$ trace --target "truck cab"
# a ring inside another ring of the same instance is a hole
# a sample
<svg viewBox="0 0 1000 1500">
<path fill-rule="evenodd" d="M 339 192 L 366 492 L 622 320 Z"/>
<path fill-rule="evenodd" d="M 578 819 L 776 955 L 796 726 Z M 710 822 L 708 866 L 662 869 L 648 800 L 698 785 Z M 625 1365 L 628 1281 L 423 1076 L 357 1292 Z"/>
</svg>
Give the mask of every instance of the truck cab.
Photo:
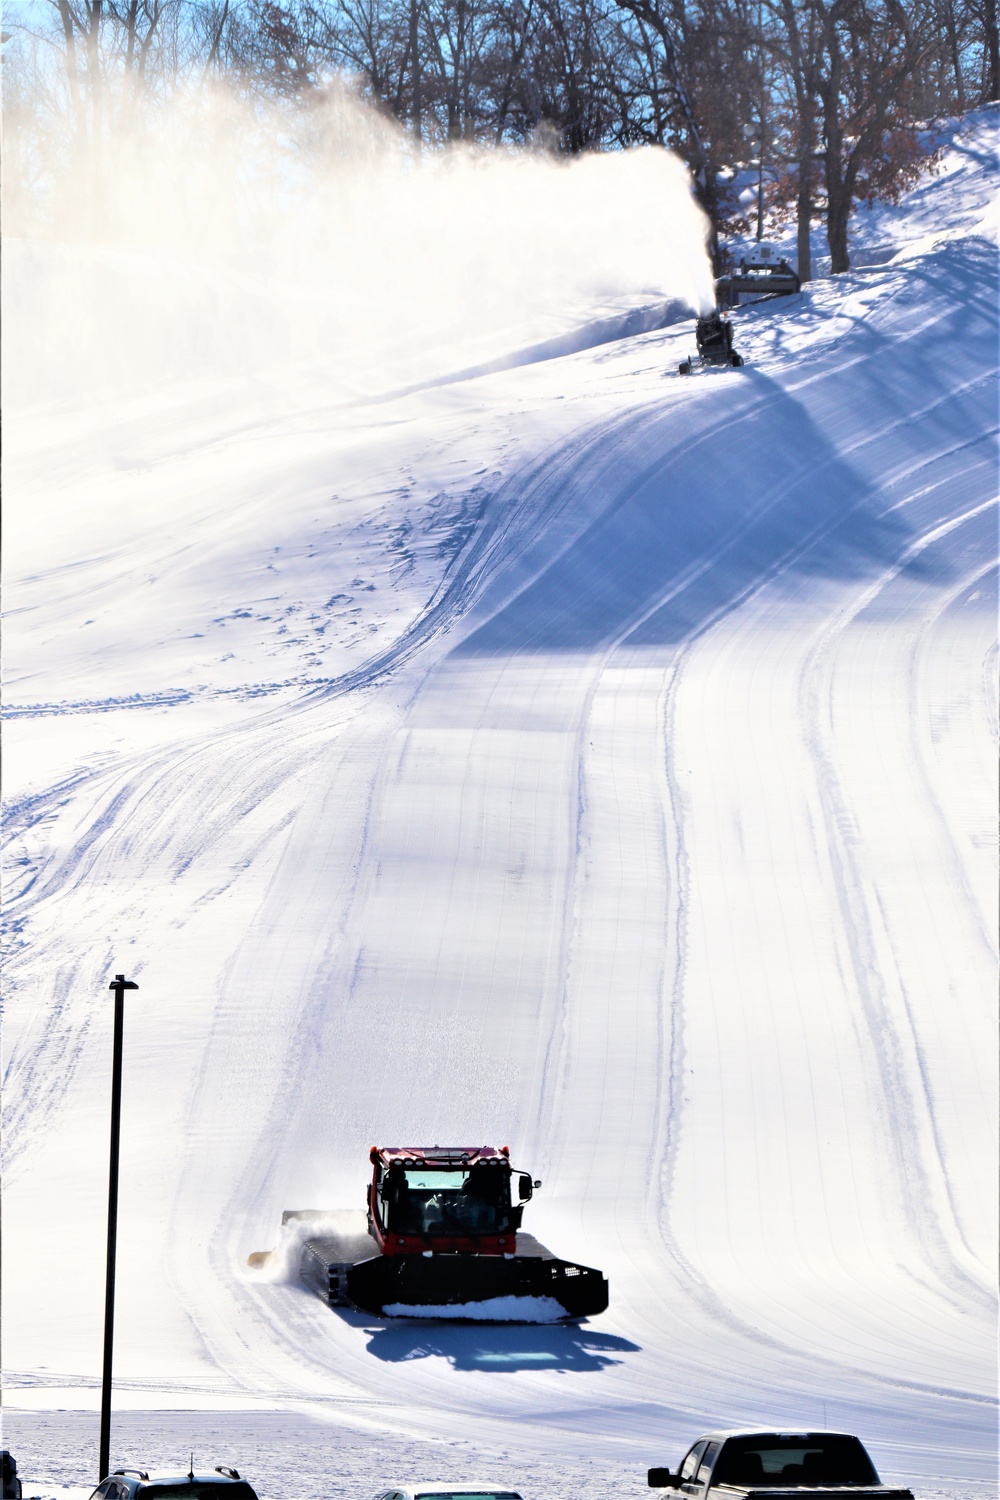
<svg viewBox="0 0 1000 1500">
<path fill-rule="evenodd" d="M 884 1487 L 861 1440 L 850 1434 L 812 1431 L 794 1432 L 760 1432 L 732 1431 L 706 1434 L 690 1447 L 675 1474 L 664 1468 L 649 1469 L 648 1482 L 651 1487 L 675 1489 L 690 1497 L 756 1497 L 790 1497 L 801 1491 L 803 1500 L 861 1500 L 913 1500 L 910 1490 Z"/>
</svg>

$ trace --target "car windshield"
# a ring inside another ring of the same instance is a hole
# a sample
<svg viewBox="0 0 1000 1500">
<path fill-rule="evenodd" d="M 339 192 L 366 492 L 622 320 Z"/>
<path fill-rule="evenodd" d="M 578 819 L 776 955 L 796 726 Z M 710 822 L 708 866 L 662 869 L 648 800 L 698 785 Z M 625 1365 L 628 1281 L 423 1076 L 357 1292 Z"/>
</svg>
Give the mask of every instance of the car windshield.
<svg viewBox="0 0 1000 1500">
<path fill-rule="evenodd" d="M 782 1486 L 853 1485 L 879 1484 L 878 1476 L 861 1442 L 856 1437 L 845 1435 L 803 1434 L 774 1435 L 729 1439 L 724 1446 L 713 1475 L 713 1484 L 753 1485 L 778 1483 Z"/>
<path fill-rule="evenodd" d="M 384 1176 L 381 1186 L 387 1228 L 394 1233 L 419 1236 L 476 1235 L 503 1233 L 511 1227 L 509 1172 L 499 1167 L 477 1165 L 469 1169 L 447 1170 L 423 1166 L 406 1169 L 395 1163 Z"/>
<path fill-rule="evenodd" d="M 245 1481 L 204 1481 L 197 1479 L 190 1481 L 181 1480 L 158 1483 L 142 1484 L 138 1492 L 138 1500 L 257 1500 L 254 1490 Z"/>
<path fill-rule="evenodd" d="M 420 1492 L 416 1495 L 415 1500 L 522 1500 L 516 1492 L 495 1491 L 473 1492 L 462 1491 L 458 1492 L 439 1492 Z"/>
</svg>

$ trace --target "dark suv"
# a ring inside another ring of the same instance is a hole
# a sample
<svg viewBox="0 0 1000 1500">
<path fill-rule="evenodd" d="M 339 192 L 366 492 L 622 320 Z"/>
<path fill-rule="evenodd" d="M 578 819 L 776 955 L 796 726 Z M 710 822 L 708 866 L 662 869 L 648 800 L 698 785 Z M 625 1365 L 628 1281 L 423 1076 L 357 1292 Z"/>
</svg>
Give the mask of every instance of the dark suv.
<svg viewBox="0 0 1000 1500">
<path fill-rule="evenodd" d="M 189 1472 L 185 1474 L 158 1472 L 151 1473 L 140 1469 L 119 1469 L 102 1482 L 93 1493 L 89 1500 L 258 1500 L 255 1491 L 234 1469 L 219 1465 L 211 1474 Z"/>
</svg>

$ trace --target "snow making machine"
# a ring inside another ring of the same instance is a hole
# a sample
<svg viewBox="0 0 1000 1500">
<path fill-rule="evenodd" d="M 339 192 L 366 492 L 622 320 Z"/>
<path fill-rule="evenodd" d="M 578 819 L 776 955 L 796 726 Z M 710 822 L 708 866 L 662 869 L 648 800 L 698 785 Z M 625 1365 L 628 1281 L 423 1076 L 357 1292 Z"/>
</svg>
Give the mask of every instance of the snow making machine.
<svg viewBox="0 0 1000 1500">
<path fill-rule="evenodd" d="M 366 1216 L 360 1211 L 292 1210 L 282 1215 L 286 1232 L 302 1232 L 300 1278 L 331 1305 L 355 1308 L 376 1316 L 441 1317 L 477 1321 L 570 1321 L 603 1312 L 608 1304 L 608 1284 L 600 1271 L 560 1259 L 520 1228 L 523 1208 L 541 1182 L 511 1168 L 508 1147 L 433 1148 L 372 1146 L 370 1156 L 373 1169 Z M 267 1257 L 257 1254 L 249 1262 L 260 1265 Z"/>
<path fill-rule="evenodd" d="M 696 326 L 697 359 L 700 367 L 717 366 L 742 367 L 744 360 L 734 349 L 732 324 L 720 311 L 716 310 L 698 319 Z M 693 374 L 694 362 L 690 357 L 679 363 L 679 374 L 688 375 Z"/>
</svg>

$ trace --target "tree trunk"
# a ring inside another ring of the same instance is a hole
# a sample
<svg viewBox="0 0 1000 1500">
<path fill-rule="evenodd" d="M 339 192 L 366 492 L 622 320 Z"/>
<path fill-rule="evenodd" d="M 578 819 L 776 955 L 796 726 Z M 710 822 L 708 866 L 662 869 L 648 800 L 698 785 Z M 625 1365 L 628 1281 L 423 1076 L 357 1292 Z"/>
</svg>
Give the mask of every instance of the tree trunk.
<svg viewBox="0 0 1000 1500">
<path fill-rule="evenodd" d="M 826 108 L 826 145 L 825 156 L 827 199 L 827 235 L 831 258 L 831 274 L 840 274 L 849 270 L 848 231 L 852 202 L 851 183 L 846 180 L 842 156 L 843 134 L 837 112 L 839 105 L 838 70 L 833 70 L 834 82 L 830 92 L 832 107 Z"/>
<path fill-rule="evenodd" d="M 410 51 L 412 63 L 412 127 L 414 138 L 419 143 L 421 139 L 421 87 L 418 28 L 418 0 L 410 0 Z"/>
<path fill-rule="evenodd" d="M 103 0 L 87 0 L 86 9 L 88 13 L 87 52 L 87 84 L 89 99 L 91 128 L 90 153 L 92 164 L 101 146 L 103 127 L 103 97 L 100 47 Z M 90 194 L 92 211 L 100 213 L 95 206 L 98 190 L 96 171 L 91 178 Z"/>
<path fill-rule="evenodd" d="M 812 279 L 811 262 L 811 228 L 815 191 L 816 129 L 816 104 L 813 89 L 814 69 L 803 82 L 799 100 L 798 143 L 799 154 L 797 204 L 797 265 L 800 281 L 804 284 Z"/>
<path fill-rule="evenodd" d="M 125 74 L 131 80 L 133 70 L 136 44 L 138 0 L 130 0 L 126 15 L 126 28 L 127 40 L 125 64 Z"/>
<path fill-rule="evenodd" d="M 718 193 L 716 168 L 710 161 L 705 161 L 695 174 L 694 179 L 697 197 L 709 220 L 710 232 L 708 248 L 715 277 L 723 273 L 719 243 L 718 220 Z"/>
<path fill-rule="evenodd" d="M 229 12 L 230 0 L 224 0 L 223 7 L 217 24 L 213 33 L 211 45 L 202 75 L 203 83 L 217 59 L 224 28 Z"/>
<path fill-rule="evenodd" d="M 945 16 L 950 56 L 955 83 L 955 100 L 958 113 L 964 114 L 966 106 L 957 25 L 953 0 L 946 0 Z"/>
<path fill-rule="evenodd" d="M 998 29 L 996 0 L 985 0 L 984 19 L 988 65 L 985 94 L 986 101 L 996 100 L 1000 94 L 1000 35 Z"/>
<path fill-rule="evenodd" d="M 840 274 L 850 269 L 850 261 L 848 249 L 848 229 L 851 206 L 851 196 L 841 180 L 834 185 L 830 180 L 828 171 L 827 237 L 831 255 L 831 274 Z"/>
<path fill-rule="evenodd" d="M 495 132 L 495 145 L 501 144 L 512 99 L 515 81 L 521 67 L 523 58 L 531 35 L 530 26 L 533 0 L 529 0 L 523 14 L 523 27 L 519 41 L 515 45 L 513 23 L 509 23 L 511 27 L 512 54 L 505 72 L 504 84 Z"/>
<path fill-rule="evenodd" d="M 88 18 L 87 47 L 88 69 L 88 82 L 90 87 L 92 108 L 96 109 L 100 92 L 100 35 L 103 4 L 103 0 L 91 0 L 87 6 Z"/>
<path fill-rule="evenodd" d="M 797 215 L 797 271 L 802 285 L 811 280 L 811 244 L 810 239 L 813 197 L 812 175 L 813 171 L 812 151 L 800 158 L 798 176 Z"/>
<path fill-rule="evenodd" d="M 849 270 L 848 233 L 852 194 L 850 182 L 845 180 L 843 156 L 843 127 L 840 117 L 843 59 L 835 28 L 831 26 L 827 43 L 830 61 L 829 76 L 819 87 L 823 105 L 827 199 L 827 235 L 831 256 L 831 274 L 840 274 Z"/>
<path fill-rule="evenodd" d="M 85 129 L 85 121 L 80 94 L 74 28 L 73 13 L 67 0 L 57 0 L 57 8 L 63 28 L 68 79 L 78 131 L 82 133 Z"/>
<path fill-rule="evenodd" d="M 457 33 L 454 54 L 452 61 L 452 78 L 449 92 L 448 111 L 449 118 L 448 133 L 449 140 L 458 140 L 464 135 L 461 103 L 460 80 L 460 68 L 465 66 L 466 38 L 465 34 L 466 8 L 465 0 L 458 0 L 457 11 Z"/>
</svg>

